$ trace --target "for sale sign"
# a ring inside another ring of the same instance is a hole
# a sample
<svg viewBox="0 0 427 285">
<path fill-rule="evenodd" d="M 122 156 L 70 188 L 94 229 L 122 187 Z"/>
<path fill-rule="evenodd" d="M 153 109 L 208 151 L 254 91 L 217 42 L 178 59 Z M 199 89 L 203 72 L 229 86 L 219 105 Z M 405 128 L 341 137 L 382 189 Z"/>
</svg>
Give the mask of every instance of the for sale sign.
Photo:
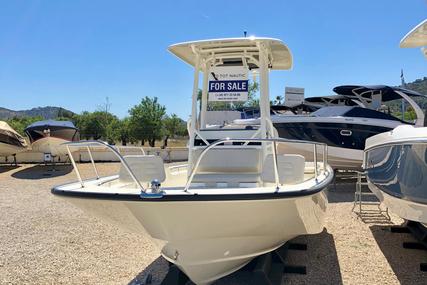
<svg viewBox="0 0 427 285">
<path fill-rule="evenodd" d="M 208 86 L 209 100 L 210 101 L 232 102 L 233 101 L 248 101 L 248 72 L 247 68 L 243 67 L 215 67 L 210 70 Z"/>
</svg>

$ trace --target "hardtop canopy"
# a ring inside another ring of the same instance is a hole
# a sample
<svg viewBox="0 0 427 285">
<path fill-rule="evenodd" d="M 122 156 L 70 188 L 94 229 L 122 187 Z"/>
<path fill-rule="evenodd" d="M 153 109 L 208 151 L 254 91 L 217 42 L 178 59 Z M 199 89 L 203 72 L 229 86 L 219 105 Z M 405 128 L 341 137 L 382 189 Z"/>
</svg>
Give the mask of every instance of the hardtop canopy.
<svg viewBox="0 0 427 285">
<path fill-rule="evenodd" d="M 413 48 L 418 47 L 427 46 L 427 19 L 423 21 L 415 27 L 408 33 L 404 36 L 400 42 L 400 47 L 403 48 Z"/>
<path fill-rule="evenodd" d="M 289 49 L 281 40 L 272 38 L 251 37 L 245 38 L 234 38 L 216 39 L 196 41 L 180 43 L 172 45 L 168 48 L 169 51 L 190 65 L 195 66 L 197 52 L 203 59 L 214 58 L 221 61 L 221 65 L 246 65 L 242 60 L 242 56 L 246 55 L 254 58 L 253 62 L 249 59 L 247 63 L 249 69 L 259 67 L 255 62 L 259 60 L 259 45 L 264 45 L 269 52 L 269 68 L 275 70 L 287 70 L 292 68 L 292 55 Z"/>
<path fill-rule="evenodd" d="M 344 85 L 333 88 L 333 91 L 341 95 L 355 96 L 360 96 L 365 99 L 371 99 L 373 94 L 381 94 L 383 102 L 391 101 L 397 99 L 402 99 L 402 96 L 397 92 L 401 92 L 407 95 L 413 97 L 427 97 L 424 95 L 415 91 L 410 90 L 398 87 L 392 87 L 384 85 Z"/>
<path fill-rule="evenodd" d="M 74 124 L 70 121 L 63 121 L 49 120 L 46 120 L 42 121 L 38 121 L 34 123 L 29 125 L 25 130 L 25 131 L 33 129 L 49 127 L 65 128 L 74 129 L 78 130 L 77 129 Z"/>
</svg>

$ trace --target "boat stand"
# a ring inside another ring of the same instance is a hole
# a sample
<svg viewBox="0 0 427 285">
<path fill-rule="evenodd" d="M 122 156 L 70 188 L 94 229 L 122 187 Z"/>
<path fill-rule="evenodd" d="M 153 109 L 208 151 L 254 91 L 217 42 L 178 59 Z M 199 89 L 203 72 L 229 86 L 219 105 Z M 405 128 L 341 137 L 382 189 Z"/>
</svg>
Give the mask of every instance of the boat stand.
<svg viewBox="0 0 427 285">
<path fill-rule="evenodd" d="M 393 233 L 409 233 L 416 238 L 419 242 L 403 242 L 402 245 L 403 248 L 408 249 L 427 250 L 427 229 L 418 222 L 412 221 L 407 221 L 401 226 L 392 226 L 389 230 Z M 420 271 L 427 272 L 427 263 L 422 262 L 424 263 L 420 263 Z"/>
<path fill-rule="evenodd" d="M 366 180 L 366 174 L 363 172 L 357 172 L 356 189 L 354 197 L 354 202 L 353 206 L 352 211 L 354 211 L 362 221 L 366 221 L 371 220 L 376 218 L 385 217 L 387 221 L 392 220 L 388 212 L 388 208 L 382 209 L 381 207 L 381 203 L 376 197 L 370 190 L 366 190 L 368 184 Z M 363 206 L 376 206 L 376 209 L 367 208 Z"/>
<path fill-rule="evenodd" d="M 250 280 L 250 284 L 269 285 L 278 285 L 282 284 L 284 274 L 306 274 L 306 267 L 304 266 L 286 265 L 286 259 L 289 250 L 307 250 L 306 244 L 288 242 L 281 247 L 272 252 L 257 257 L 241 269 L 224 278 L 231 278 L 234 280 L 241 278 L 246 280 Z M 171 264 L 167 274 L 161 283 L 163 285 L 188 285 L 193 284 L 185 274 L 175 265 Z M 140 283 L 134 284 L 133 282 L 132 285 L 144 285 L 151 284 L 151 277 L 149 277 Z"/>
</svg>

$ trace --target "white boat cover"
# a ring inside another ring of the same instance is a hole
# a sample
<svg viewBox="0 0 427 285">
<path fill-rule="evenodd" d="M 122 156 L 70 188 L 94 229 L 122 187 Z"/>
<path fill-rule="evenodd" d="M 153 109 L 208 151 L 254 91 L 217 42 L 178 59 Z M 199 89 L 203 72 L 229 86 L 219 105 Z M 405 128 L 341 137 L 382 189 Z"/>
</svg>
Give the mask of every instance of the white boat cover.
<svg viewBox="0 0 427 285">
<path fill-rule="evenodd" d="M 4 121 L 0 121 L 0 133 L 17 138 L 21 143 L 23 147 L 26 147 L 27 145 L 26 140 L 17 132 L 12 128 L 11 128 L 9 124 Z"/>
</svg>

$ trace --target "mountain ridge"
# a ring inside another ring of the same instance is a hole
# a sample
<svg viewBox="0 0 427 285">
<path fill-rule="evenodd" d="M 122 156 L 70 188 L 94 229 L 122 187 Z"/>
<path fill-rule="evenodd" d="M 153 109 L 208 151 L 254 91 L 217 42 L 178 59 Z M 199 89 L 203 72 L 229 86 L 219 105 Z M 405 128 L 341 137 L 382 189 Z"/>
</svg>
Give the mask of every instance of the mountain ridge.
<svg viewBox="0 0 427 285">
<path fill-rule="evenodd" d="M 28 110 L 12 110 L 4 107 L 0 107 L 0 120 L 6 120 L 18 117 L 18 118 L 27 117 L 36 117 L 40 116 L 44 119 L 54 119 L 58 117 L 71 117 L 75 113 L 71 111 L 61 107 L 53 106 L 46 106 L 44 107 L 38 107 L 32 108 Z"/>
</svg>

